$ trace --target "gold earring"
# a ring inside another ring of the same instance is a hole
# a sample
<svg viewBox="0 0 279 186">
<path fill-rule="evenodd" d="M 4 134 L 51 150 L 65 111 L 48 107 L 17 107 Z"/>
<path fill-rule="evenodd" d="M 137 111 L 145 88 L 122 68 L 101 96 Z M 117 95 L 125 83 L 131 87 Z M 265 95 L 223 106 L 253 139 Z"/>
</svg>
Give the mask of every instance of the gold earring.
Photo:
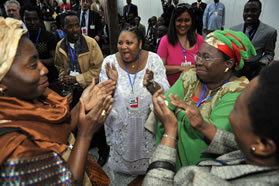
<svg viewBox="0 0 279 186">
<path fill-rule="evenodd" d="M 228 72 L 229 70 L 229 68 L 227 67 L 224 72 Z"/>
<path fill-rule="evenodd" d="M 251 149 L 254 153 L 256 151 L 256 147 L 251 147 Z"/>
</svg>

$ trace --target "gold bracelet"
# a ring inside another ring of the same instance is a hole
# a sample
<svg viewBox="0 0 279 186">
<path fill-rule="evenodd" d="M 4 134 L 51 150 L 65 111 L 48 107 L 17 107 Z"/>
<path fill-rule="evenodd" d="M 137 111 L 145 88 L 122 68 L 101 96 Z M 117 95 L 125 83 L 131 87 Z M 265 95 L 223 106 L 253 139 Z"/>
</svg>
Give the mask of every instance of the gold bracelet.
<svg viewBox="0 0 279 186">
<path fill-rule="evenodd" d="M 169 138 L 175 141 L 176 143 L 177 141 L 177 139 L 175 137 L 165 134 L 163 134 L 163 137 Z"/>
</svg>

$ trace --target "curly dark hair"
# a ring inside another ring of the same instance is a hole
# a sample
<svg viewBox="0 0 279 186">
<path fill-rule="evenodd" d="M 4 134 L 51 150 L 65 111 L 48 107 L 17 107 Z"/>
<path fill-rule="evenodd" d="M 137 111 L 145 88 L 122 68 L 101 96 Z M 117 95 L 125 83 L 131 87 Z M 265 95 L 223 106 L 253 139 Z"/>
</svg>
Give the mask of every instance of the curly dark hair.
<svg viewBox="0 0 279 186">
<path fill-rule="evenodd" d="M 258 85 L 252 93 L 248 101 L 248 110 L 252 128 L 254 133 L 257 135 L 272 139 L 277 146 L 277 158 L 279 161 L 279 137 L 278 133 L 279 129 L 278 114 L 279 90 L 279 80 L 278 76 L 279 68 L 279 63 L 277 62 L 269 65 L 262 70 L 259 77 Z"/>
<path fill-rule="evenodd" d="M 167 36 L 169 43 L 173 45 L 174 46 L 178 43 L 178 39 L 176 31 L 176 25 L 175 27 L 176 18 L 180 16 L 181 14 L 185 12 L 189 13 L 190 16 L 193 21 L 193 11 L 190 5 L 186 3 L 181 3 L 173 10 L 172 15 L 171 17 L 168 31 Z M 195 45 L 197 40 L 196 37 L 196 33 L 194 33 L 193 26 L 194 25 L 192 25 L 188 32 L 187 37 L 191 47 Z"/>
</svg>

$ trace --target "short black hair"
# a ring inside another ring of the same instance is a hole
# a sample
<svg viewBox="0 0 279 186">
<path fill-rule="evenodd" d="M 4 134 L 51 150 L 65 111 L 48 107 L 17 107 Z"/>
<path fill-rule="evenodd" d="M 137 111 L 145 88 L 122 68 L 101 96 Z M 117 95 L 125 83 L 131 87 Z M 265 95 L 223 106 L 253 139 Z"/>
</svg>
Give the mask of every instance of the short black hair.
<svg viewBox="0 0 279 186">
<path fill-rule="evenodd" d="M 279 68 L 279 62 L 275 62 L 267 66 L 260 72 L 257 86 L 252 93 L 248 101 L 248 111 L 251 122 L 251 125 L 254 133 L 257 135 L 268 138 L 273 140 L 277 147 L 277 151 L 276 154 L 279 161 L 279 137 L 278 133 L 279 129 L 278 114 L 279 92 L 279 80 L 278 76 Z"/>
<path fill-rule="evenodd" d="M 65 18 L 68 16 L 76 16 L 79 20 L 79 17 L 76 11 L 70 10 L 69 10 L 65 11 L 65 12 L 61 14 L 60 20 L 62 27 L 63 28 L 65 24 Z"/>
<path fill-rule="evenodd" d="M 20 12 L 21 12 L 21 16 L 24 17 L 24 13 L 26 10 L 29 11 L 36 11 L 40 21 L 44 20 L 42 19 L 42 15 L 41 12 L 38 8 L 38 7 L 32 4 L 28 4 L 30 3 L 26 4 L 25 4 L 22 8 Z"/>
<path fill-rule="evenodd" d="M 144 35 L 140 29 L 138 27 L 134 26 L 127 26 L 129 27 L 124 27 L 126 28 L 122 29 L 119 35 L 123 32 L 131 32 L 135 34 L 137 38 L 138 42 L 142 41 L 142 48 L 144 45 Z"/>
<path fill-rule="evenodd" d="M 170 21 L 169 27 L 167 35 L 168 40 L 170 44 L 174 46 L 178 43 L 178 39 L 176 31 L 176 25 L 175 27 L 176 18 L 185 12 L 189 13 L 190 16 L 193 21 L 193 11 L 191 7 L 188 3 L 181 3 L 179 4 L 178 4 L 177 8 L 174 8 Z M 195 45 L 197 40 L 196 38 L 196 34 L 194 32 L 193 27 L 193 23 L 187 34 L 187 38 L 189 41 L 191 47 Z"/>
<path fill-rule="evenodd" d="M 262 8 L 262 4 L 260 0 L 248 0 L 248 2 L 246 4 L 248 3 L 255 2 L 259 3 L 260 11 Z"/>
</svg>

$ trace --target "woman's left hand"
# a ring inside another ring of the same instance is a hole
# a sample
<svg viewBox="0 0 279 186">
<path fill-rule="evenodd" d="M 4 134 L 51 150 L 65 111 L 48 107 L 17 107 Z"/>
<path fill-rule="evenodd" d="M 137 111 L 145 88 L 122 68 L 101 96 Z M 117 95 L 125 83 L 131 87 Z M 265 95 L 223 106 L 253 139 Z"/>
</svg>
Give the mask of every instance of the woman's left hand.
<svg viewBox="0 0 279 186">
<path fill-rule="evenodd" d="M 204 125 L 205 123 L 202 117 L 198 108 L 194 106 L 186 104 L 186 103 L 177 96 L 175 95 L 169 94 L 169 97 L 171 101 L 172 105 L 173 105 L 184 110 L 185 110 L 185 114 L 187 117 L 192 127 L 197 130 L 201 129 Z"/>
<path fill-rule="evenodd" d="M 154 77 L 154 75 L 153 71 L 152 71 L 148 69 L 147 68 L 145 75 L 144 76 L 143 85 L 147 87 L 148 86 L 151 84 Z"/>
<path fill-rule="evenodd" d="M 81 96 L 81 98 L 84 102 L 86 111 L 88 111 L 92 109 L 96 104 L 97 98 L 102 96 L 105 95 L 111 95 L 115 88 L 115 82 L 111 80 L 108 80 L 103 82 L 96 85 L 95 84 L 95 79 L 93 79 L 91 84 L 84 90 Z"/>
<path fill-rule="evenodd" d="M 165 129 L 165 133 L 169 135 L 174 136 L 176 137 L 177 133 L 177 120 L 175 116 L 172 111 L 168 108 L 165 102 L 165 96 L 162 94 L 163 90 L 164 89 L 161 89 L 154 93 L 154 94 L 152 98 L 154 107 L 154 112 L 156 116 L 156 118 L 160 120 L 163 124 Z"/>
</svg>

